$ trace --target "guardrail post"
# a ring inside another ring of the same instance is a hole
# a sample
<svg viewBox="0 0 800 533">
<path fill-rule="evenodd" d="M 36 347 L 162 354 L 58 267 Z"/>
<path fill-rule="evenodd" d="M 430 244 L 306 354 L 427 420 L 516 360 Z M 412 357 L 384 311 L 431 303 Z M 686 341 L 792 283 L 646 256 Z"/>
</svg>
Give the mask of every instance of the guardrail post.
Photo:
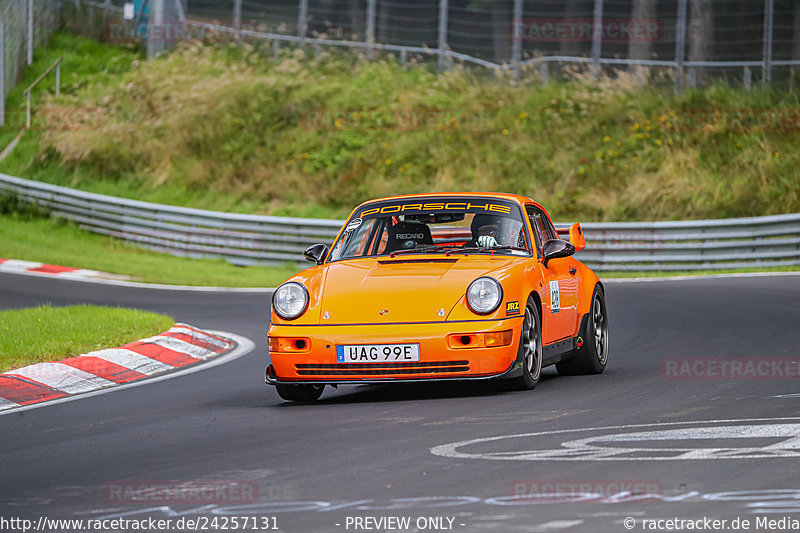
<svg viewBox="0 0 800 533">
<path fill-rule="evenodd" d="M 5 78 L 6 67 L 5 54 L 5 21 L 4 17 L 0 17 L 0 125 L 5 125 L 6 121 L 6 101 Z"/>
<path fill-rule="evenodd" d="M 684 85 L 683 81 L 684 73 L 683 66 L 685 54 L 687 13 L 687 0 L 679 0 L 678 5 L 676 24 L 675 53 L 675 68 L 674 89 L 676 93 L 680 91 Z"/>
<path fill-rule="evenodd" d="M 149 3 L 150 8 L 149 13 L 147 35 L 147 55 L 148 59 L 155 57 L 159 53 L 165 49 L 163 30 L 164 20 L 164 0 L 150 0 Z"/>
<path fill-rule="evenodd" d="M 439 70 L 445 69 L 446 64 L 447 41 L 448 23 L 448 17 L 449 5 L 448 0 L 440 0 L 439 5 L 439 16 L 438 39 L 438 66 Z"/>
<path fill-rule="evenodd" d="M 547 85 L 549 82 L 549 63 L 545 62 L 542 62 L 539 67 L 542 83 L 542 85 Z"/>
<path fill-rule="evenodd" d="M 744 66 L 743 81 L 745 90 L 749 91 L 751 90 L 752 82 L 752 76 L 750 67 Z"/>
<path fill-rule="evenodd" d="M 298 35 L 301 40 L 301 46 L 305 45 L 305 40 L 307 36 L 308 10 L 308 0 L 300 0 L 299 6 L 298 21 Z"/>
<path fill-rule="evenodd" d="M 592 74 L 595 76 L 599 76 L 600 72 L 600 65 L 602 41 L 603 0 L 595 0 L 594 3 L 593 22 L 592 45 Z"/>
<path fill-rule="evenodd" d="M 519 83 L 520 79 L 520 70 L 523 30 L 522 26 L 523 22 L 523 0 L 514 0 L 513 7 L 512 38 L 512 59 L 515 83 Z"/>
<path fill-rule="evenodd" d="M 763 31 L 764 35 L 762 61 L 763 65 L 762 80 L 763 85 L 771 83 L 771 66 L 773 38 L 774 6 L 774 0 L 766 0 L 765 3 Z"/>
<path fill-rule="evenodd" d="M 233 11 L 233 24 L 236 31 L 236 40 L 237 42 L 241 41 L 241 34 L 242 24 L 241 20 L 242 8 L 242 0 L 234 0 Z"/>
<path fill-rule="evenodd" d="M 34 4 L 33 0 L 28 0 L 27 5 L 27 65 L 32 65 L 33 61 L 34 31 L 33 19 L 34 17 Z"/>
<path fill-rule="evenodd" d="M 367 49 L 367 57 L 372 60 L 373 57 L 373 47 L 375 43 L 376 6 L 376 0 L 367 0 L 367 14 L 366 27 Z"/>
</svg>

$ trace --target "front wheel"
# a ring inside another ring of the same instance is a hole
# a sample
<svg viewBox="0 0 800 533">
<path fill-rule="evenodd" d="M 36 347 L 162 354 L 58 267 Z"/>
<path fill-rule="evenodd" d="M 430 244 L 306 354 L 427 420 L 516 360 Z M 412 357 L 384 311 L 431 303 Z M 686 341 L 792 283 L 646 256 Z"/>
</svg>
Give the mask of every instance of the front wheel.
<svg viewBox="0 0 800 533">
<path fill-rule="evenodd" d="M 602 291 L 598 285 L 593 292 L 592 303 L 586 327 L 584 345 L 576 351 L 576 355 L 556 364 L 557 372 L 562 375 L 601 374 L 607 365 L 609 345 L 608 320 L 604 296 Z"/>
<path fill-rule="evenodd" d="M 288 401 L 303 402 L 313 402 L 320 398 L 324 389 L 324 385 L 298 385 L 276 384 L 276 390 L 281 398 Z"/>
<path fill-rule="evenodd" d="M 532 390 L 539 381 L 541 375 L 543 347 L 541 333 L 541 323 L 538 307 L 533 299 L 529 298 L 526 305 L 524 321 L 522 326 L 519 346 L 518 359 L 523 362 L 522 375 L 512 381 L 512 386 L 517 390 Z"/>
</svg>

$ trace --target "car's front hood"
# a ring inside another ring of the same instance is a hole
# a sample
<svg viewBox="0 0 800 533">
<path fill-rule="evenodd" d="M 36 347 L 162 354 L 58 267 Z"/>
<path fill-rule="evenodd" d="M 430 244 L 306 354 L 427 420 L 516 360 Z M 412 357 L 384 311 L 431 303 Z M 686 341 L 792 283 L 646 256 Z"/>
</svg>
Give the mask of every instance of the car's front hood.
<svg viewBox="0 0 800 533">
<path fill-rule="evenodd" d="M 468 286 L 473 280 L 509 265 L 514 259 L 506 257 L 450 256 L 441 255 L 431 259 L 400 257 L 377 260 L 373 258 L 341 261 L 327 265 L 327 270 L 320 308 L 321 324 L 365 324 L 445 321 L 453 308 L 465 294 Z"/>
</svg>

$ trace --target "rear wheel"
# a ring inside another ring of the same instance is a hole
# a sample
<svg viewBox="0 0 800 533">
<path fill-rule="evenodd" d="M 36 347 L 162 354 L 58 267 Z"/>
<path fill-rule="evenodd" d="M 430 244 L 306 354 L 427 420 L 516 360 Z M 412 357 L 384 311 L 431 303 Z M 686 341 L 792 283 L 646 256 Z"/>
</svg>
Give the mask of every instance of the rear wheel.
<svg viewBox="0 0 800 533">
<path fill-rule="evenodd" d="M 288 401 L 305 402 L 313 402 L 320 398 L 324 389 L 324 385 L 298 385 L 276 384 L 276 388 L 278 393 L 281 398 Z"/>
<path fill-rule="evenodd" d="M 511 381 L 514 389 L 521 390 L 532 390 L 539 381 L 541 374 L 543 349 L 542 344 L 540 315 L 538 307 L 533 299 L 529 298 L 526 305 L 524 320 L 521 331 L 518 358 L 523 364 L 523 375 Z"/>
<path fill-rule="evenodd" d="M 598 374 L 603 372 L 607 363 L 609 346 L 608 321 L 604 296 L 602 291 L 598 285 L 593 294 L 591 307 L 585 333 L 585 340 L 583 346 L 576 351 L 576 355 L 555 365 L 560 375 Z"/>
</svg>

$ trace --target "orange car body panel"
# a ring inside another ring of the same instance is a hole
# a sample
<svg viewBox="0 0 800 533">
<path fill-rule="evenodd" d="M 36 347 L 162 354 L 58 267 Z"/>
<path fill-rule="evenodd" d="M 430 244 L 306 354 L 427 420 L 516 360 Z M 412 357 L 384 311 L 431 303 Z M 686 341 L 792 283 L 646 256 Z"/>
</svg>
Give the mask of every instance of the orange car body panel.
<svg viewBox="0 0 800 533">
<path fill-rule="evenodd" d="M 546 268 L 534 250 L 533 256 L 494 254 L 447 255 L 440 253 L 355 258 L 324 262 L 299 273 L 288 280 L 302 283 L 308 289 L 309 299 L 306 311 L 295 320 L 284 320 L 272 311 L 268 334 L 269 338 L 308 339 L 301 350 L 269 350 L 271 365 L 276 380 L 282 382 L 344 382 L 483 378 L 502 375 L 510 371 L 515 364 L 526 302 L 531 294 L 538 298 L 543 325 L 543 341 L 545 346 L 578 336 L 582 316 L 588 313 L 593 289 L 599 280 L 592 270 L 573 257 L 553 259 Z M 377 363 L 350 366 L 337 362 L 337 345 L 409 344 L 419 344 L 420 363 L 393 366 Z M 473 280 L 484 275 L 493 277 L 503 285 L 503 300 L 495 312 L 478 316 L 466 304 L 466 289 Z M 496 198 L 517 204 L 524 214 L 525 206 L 533 205 L 546 213 L 542 207 L 526 197 L 494 193 L 436 193 L 393 197 L 366 202 L 355 209 L 348 220 L 361 214 L 365 205 L 379 201 L 435 198 Z M 484 334 L 513 331 L 510 344 L 501 346 L 485 346 Z M 469 235 L 436 227 L 432 235 L 469 239 Z M 552 281 L 559 285 L 558 309 L 553 309 Z M 471 335 L 471 345 L 461 347 L 458 339 Z M 531 236 L 530 220 L 523 216 L 526 233 Z"/>
</svg>

